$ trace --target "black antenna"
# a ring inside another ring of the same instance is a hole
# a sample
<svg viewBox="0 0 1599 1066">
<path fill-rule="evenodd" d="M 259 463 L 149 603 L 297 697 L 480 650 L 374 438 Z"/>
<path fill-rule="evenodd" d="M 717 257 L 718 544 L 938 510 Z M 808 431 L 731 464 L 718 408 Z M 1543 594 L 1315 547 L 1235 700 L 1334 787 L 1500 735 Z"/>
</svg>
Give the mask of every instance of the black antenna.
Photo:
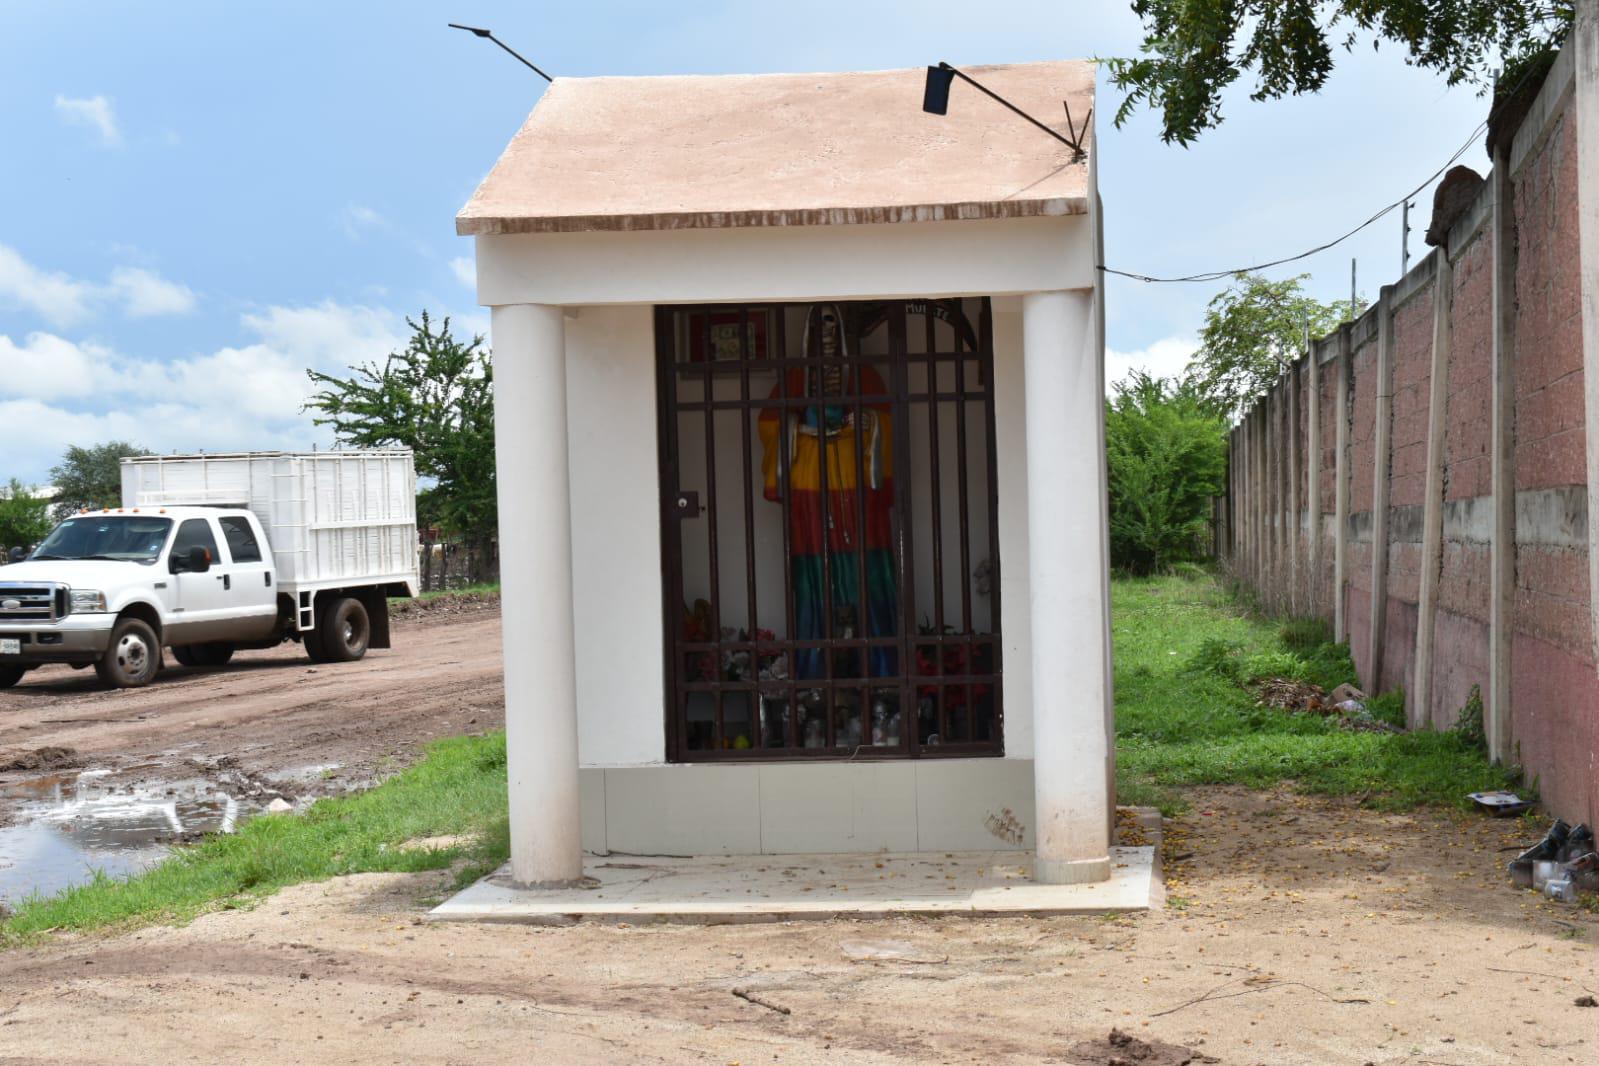
<svg viewBox="0 0 1599 1066">
<path fill-rule="evenodd" d="M 450 23 L 449 27 L 468 32 L 480 38 L 490 40 L 548 82 L 553 82 L 553 78 L 502 41 L 495 37 L 492 30 Z"/>
</svg>

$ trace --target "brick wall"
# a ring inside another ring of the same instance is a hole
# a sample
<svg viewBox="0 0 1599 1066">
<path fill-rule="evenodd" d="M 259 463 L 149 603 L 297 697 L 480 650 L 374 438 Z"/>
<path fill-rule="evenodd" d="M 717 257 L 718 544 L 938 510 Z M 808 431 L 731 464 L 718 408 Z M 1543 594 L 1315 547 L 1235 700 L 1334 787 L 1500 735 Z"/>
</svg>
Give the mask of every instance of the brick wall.
<svg viewBox="0 0 1599 1066">
<path fill-rule="evenodd" d="M 1311 352 L 1263 403 L 1265 414 L 1252 439 L 1268 460 L 1237 471 L 1229 491 L 1265 498 L 1265 514 L 1239 506 L 1220 546 L 1224 560 L 1268 605 L 1331 618 L 1341 597 L 1347 638 L 1363 684 L 1370 690 L 1405 689 L 1412 724 L 1448 729 L 1476 686 L 1489 701 L 1495 655 L 1508 675 L 1506 707 L 1490 711 L 1507 722 L 1504 757 L 1521 762 L 1553 810 L 1572 819 L 1599 820 L 1599 675 L 1590 587 L 1584 365 L 1577 107 L 1588 98 L 1569 45 L 1514 139 L 1508 170 L 1510 245 L 1496 246 L 1492 174 L 1473 207 L 1454 222 L 1447 246 L 1448 272 L 1434 254 L 1425 257 L 1360 320 L 1313 344 Z M 1493 463 L 1496 313 L 1504 315 L 1511 463 L 1497 500 Z M 1499 548 L 1513 557 L 1513 581 L 1504 587 L 1505 621 L 1494 631 L 1496 514 L 1511 506 L 1515 517 Z M 1391 376 L 1387 455 L 1377 454 L 1382 334 L 1388 334 Z M 1441 329 L 1447 346 L 1442 417 L 1434 424 L 1430 400 L 1435 341 Z M 1334 588 L 1339 478 L 1349 489 L 1343 541 L 1344 586 Z M 1319 368 L 1320 448 L 1310 454 L 1309 359 Z M 1503 312 L 1495 312 L 1495 259 L 1509 271 L 1513 296 Z M 1323 520 L 1320 565 L 1312 568 L 1309 534 L 1313 500 Z M 1241 552 L 1252 535 L 1268 544 L 1263 565 L 1250 565 Z M 1374 537 L 1386 525 L 1387 566 L 1373 573 Z M 1388 486 L 1388 508 L 1382 517 L 1373 513 L 1379 480 Z M 1290 512 L 1284 479 L 1301 485 L 1298 514 Z M 1381 642 L 1372 641 L 1373 602 L 1381 600 Z M 1431 618 L 1422 617 L 1423 587 L 1435 589 Z M 1347 360 L 1348 394 L 1339 395 L 1339 361 Z M 1432 634 L 1431 662 L 1424 660 L 1423 626 Z M 1346 447 L 1338 452 L 1338 420 L 1345 419 Z M 1297 430 L 1288 416 L 1290 399 L 1297 395 Z M 1599 173 L 1579 177 L 1599 190 Z"/>
</svg>

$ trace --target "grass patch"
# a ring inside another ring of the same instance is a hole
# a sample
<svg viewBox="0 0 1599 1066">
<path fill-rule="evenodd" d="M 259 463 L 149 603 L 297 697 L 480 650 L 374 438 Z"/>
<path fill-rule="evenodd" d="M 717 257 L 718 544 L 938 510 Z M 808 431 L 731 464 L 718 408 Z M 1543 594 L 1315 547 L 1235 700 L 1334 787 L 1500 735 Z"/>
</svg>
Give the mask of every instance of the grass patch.
<svg viewBox="0 0 1599 1066">
<path fill-rule="evenodd" d="M 1489 764 L 1469 736 L 1459 731 L 1398 734 L 1345 732 L 1330 719 L 1258 706 L 1246 683 L 1257 676 L 1292 676 L 1330 688 L 1355 678 L 1347 647 L 1309 639 L 1310 627 L 1275 623 L 1203 572 L 1154 578 L 1120 578 L 1112 583 L 1118 734 L 1117 785 L 1120 802 L 1180 812 L 1184 786 L 1227 783 L 1262 788 L 1289 782 L 1304 792 L 1361 796 L 1374 807 L 1397 808 L 1426 804 L 1465 805 L 1466 792 L 1512 785 L 1513 774 Z M 52 897 L 25 900 L 0 927 L 0 947 L 27 942 L 51 930 L 94 930 L 187 919 L 208 910 L 246 906 L 286 885 L 360 872 L 457 869 L 456 885 L 464 885 L 499 865 L 509 855 L 504 734 L 439 740 L 419 763 L 367 792 L 320 800 L 301 816 L 253 818 L 236 833 L 181 849 L 158 867 L 123 881 L 104 877 Z M 465 837 L 472 842 L 433 849 L 400 848 L 408 841 L 437 836 Z M 1402 695 L 1372 700 L 1373 714 L 1403 717 Z"/>
<path fill-rule="evenodd" d="M 183 921 L 210 909 L 245 906 L 287 885 L 353 873 L 387 871 L 405 872 L 444 869 L 464 860 L 463 884 L 497 866 L 509 854 L 504 734 L 446 739 L 432 744 L 421 762 L 366 792 L 319 800 L 300 816 L 254 817 L 235 834 L 215 836 L 178 852 L 151 870 L 122 881 L 104 876 L 51 897 L 25 899 L 0 926 L 0 946 L 11 946 L 52 930 L 90 930 L 162 921 Z M 446 835 L 471 837 L 473 842 L 432 849 L 400 848 L 405 842 Z"/>
<path fill-rule="evenodd" d="M 1324 626 L 1296 621 L 1284 624 L 1261 616 L 1252 603 L 1234 597 L 1211 578 L 1169 577 L 1117 580 L 1112 584 L 1118 748 L 1118 801 L 1158 806 L 1169 814 L 1181 808 L 1180 788 L 1191 785 L 1236 784 L 1260 789 L 1287 782 L 1307 793 L 1363 796 L 1374 806 L 1393 809 L 1431 803 L 1466 807 L 1465 793 L 1514 784 L 1514 774 L 1489 764 L 1470 739 L 1455 732 L 1361 733 L 1341 730 L 1332 719 L 1258 706 L 1246 683 L 1259 677 L 1278 676 L 1315 683 L 1329 690 L 1356 677 L 1346 646 L 1328 643 Z M 1403 695 L 1390 693 L 1371 702 L 1372 714 L 1403 725 Z"/>
</svg>

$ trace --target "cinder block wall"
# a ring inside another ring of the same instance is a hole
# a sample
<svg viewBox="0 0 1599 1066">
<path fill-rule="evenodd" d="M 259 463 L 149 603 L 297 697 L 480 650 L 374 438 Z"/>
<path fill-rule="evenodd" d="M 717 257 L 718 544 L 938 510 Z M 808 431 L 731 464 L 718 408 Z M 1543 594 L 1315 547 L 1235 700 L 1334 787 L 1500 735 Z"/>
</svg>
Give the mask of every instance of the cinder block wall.
<svg viewBox="0 0 1599 1066">
<path fill-rule="evenodd" d="M 1361 319 L 1320 340 L 1233 429 L 1228 495 L 1219 505 L 1218 549 L 1227 568 L 1278 613 L 1326 617 L 1349 644 L 1363 683 L 1372 692 L 1404 688 L 1412 728 L 1450 728 L 1475 686 L 1481 688 L 1494 757 L 1523 764 L 1553 810 L 1571 819 L 1599 820 L 1599 685 L 1588 507 L 1590 434 L 1599 434 L 1599 402 L 1586 399 L 1586 365 L 1597 359 L 1599 292 L 1583 299 L 1584 278 L 1599 286 L 1598 209 L 1580 197 L 1599 198 L 1599 142 L 1599 122 L 1594 15 L 1564 50 L 1514 137 L 1500 136 L 1494 167 L 1472 207 L 1454 221 L 1446 245 L 1421 258 Z"/>
</svg>

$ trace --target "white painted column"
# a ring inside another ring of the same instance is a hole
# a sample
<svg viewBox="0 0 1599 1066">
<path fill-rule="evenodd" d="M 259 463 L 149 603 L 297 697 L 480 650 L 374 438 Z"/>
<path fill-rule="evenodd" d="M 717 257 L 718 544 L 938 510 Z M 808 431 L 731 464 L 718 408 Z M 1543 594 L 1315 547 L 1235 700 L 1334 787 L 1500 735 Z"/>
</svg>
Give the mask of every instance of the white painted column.
<svg viewBox="0 0 1599 1066">
<path fill-rule="evenodd" d="M 564 320 L 562 308 L 544 305 L 511 305 L 492 308 L 501 571 L 506 725 L 512 870 L 515 881 L 529 885 L 569 882 L 582 878 L 580 827 Z"/>
<path fill-rule="evenodd" d="M 1106 641 L 1110 623 L 1105 581 L 1108 563 L 1105 533 L 1102 354 L 1097 345 L 1092 291 L 1031 293 L 1023 298 L 1023 318 L 1030 561 L 1037 861 L 1034 878 L 1043 883 L 1079 883 L 1109 879 L 1109 808 L 1104 772 L 1110 755 L 1104 712 L 1110 681 Z"/>
</svg>

